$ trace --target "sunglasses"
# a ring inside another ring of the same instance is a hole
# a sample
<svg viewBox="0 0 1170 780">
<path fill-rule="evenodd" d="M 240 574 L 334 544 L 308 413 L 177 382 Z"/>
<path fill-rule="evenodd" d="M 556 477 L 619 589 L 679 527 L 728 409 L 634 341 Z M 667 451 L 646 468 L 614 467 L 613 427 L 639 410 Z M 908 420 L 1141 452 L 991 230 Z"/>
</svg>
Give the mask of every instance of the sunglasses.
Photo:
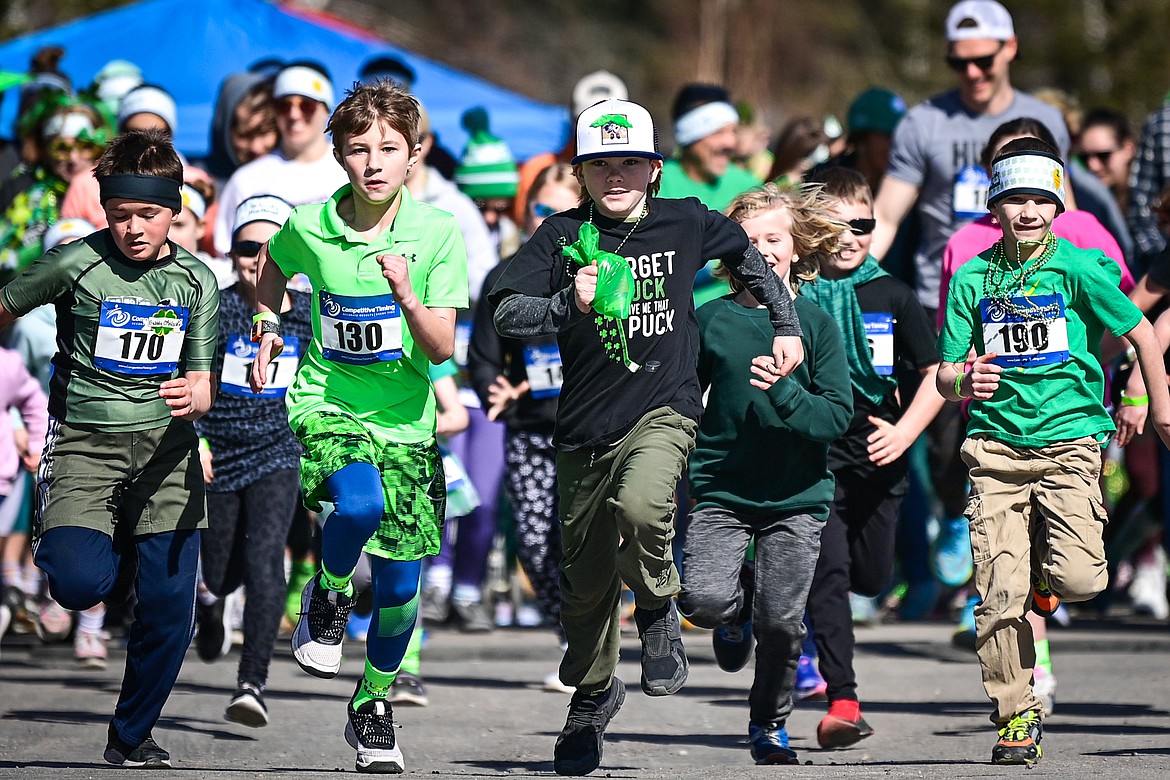
<svg viewBox="0 0 1170 780">
<path fill-rule="evenodd" d="M 52 159 L 59 161 L 68 160 L 74 151 L 87 152 L 96 157 L 101 152 L 101 148 L 93 142 L 59 137 L 55 139 L 48 145 L 47 152 Z"/>
<path fill-rule="evenodd" d="M 1108 166 L 1112 156 L 1118 149 L 1092 152 L 1084 151 L 1079 154 L 1082 161 L 1087 165 L 1091 160 L 1095 159 L 1101 166 Z"/>
<path fill-rule="evenodd" d="M 275 108 L 277 113 L 285 116 L 290 115 L 295 107 L 304 116 L 312 116 L 316 111 L 318 106 L 321 105 L 318 101 L 302 96 L 285 96 L 276 101 Z"/>
<path fill-rule="evenodd" d="M 475 206 L 482 212 L 492 212 L 498 214 L 506 214 L 510 209 L 509 201 L 498 199 L 493 200 L 479 199 L 474 199 Z"/>
<path fill-rule="evenodd" d="M 958 57 L 948 54 L 945 59 L 946 63 L 950 69 L 956 72 L 961 73 L 965 72 L 970 64 L 974 64 L 981 72 L 986 72 L 993 66 L 995 58 L 1002 50 L 1005 42 L 1001 42 L 996 51 L 992 54 L 979 57 L 965 58 Z"/>
<path fill-rule="evenodd" d="M 257 257 L 260 253 L 263 243 L 254 241 L 239 241 L 234 244 L 232 248 L 232 256 L 239 258 L 248 258 Z"/>
<path fill-rule="evenodd" d="M 876 224 L 876 218 L 858 218 L 846 222 L 848 228 L 852 234 L 860 236 L 870 234 L 874 231 Z"/>
<path fill-rule="evenodd" d="M 545 204 L 537 202 L 532 205 L 533 214 L 538 218 L 545 219 L 558 212 L 556 209 Z"/>
</svg>

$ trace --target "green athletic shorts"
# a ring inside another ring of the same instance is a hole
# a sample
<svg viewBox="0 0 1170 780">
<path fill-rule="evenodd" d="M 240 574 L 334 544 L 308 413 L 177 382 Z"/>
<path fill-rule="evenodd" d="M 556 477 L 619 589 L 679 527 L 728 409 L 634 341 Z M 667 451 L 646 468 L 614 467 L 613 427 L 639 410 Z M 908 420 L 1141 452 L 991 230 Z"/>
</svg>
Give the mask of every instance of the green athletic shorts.
<svg viewBox="0 0 1170 780">
<path fill-rule="evenodd" d="M 367 428 L 353 418 L 336 412 L 303 416 L 293 430 L 305 450 L 301 463 L 301 481 L 306 507 L 320 512 L 322 501 L 333 501 L 325 486 L 325 480 L 349 464 L 370 463 L 380 470 L 386 508 L 380 526 L 364 548 L 369 554 L 392 560 L 415 560 L 438 553 L 441 543 L 446 495 L 446 483 L 441 457 L 435 440 L 413 444 L 383 443 L 376 440 Z"/>
<path fill-rule="evenodd" d="M 64 526 L 89 528 L 109 534 L 138 536 L 207 527 L 203 474 L 197 451 L 198 439 L 192 423 L 176 419 L 166 426 L 136 432 L 104 432 L 75 428 L 51 418 L 36 487 L 35 538 L 54 527 Z"/>
</svg>

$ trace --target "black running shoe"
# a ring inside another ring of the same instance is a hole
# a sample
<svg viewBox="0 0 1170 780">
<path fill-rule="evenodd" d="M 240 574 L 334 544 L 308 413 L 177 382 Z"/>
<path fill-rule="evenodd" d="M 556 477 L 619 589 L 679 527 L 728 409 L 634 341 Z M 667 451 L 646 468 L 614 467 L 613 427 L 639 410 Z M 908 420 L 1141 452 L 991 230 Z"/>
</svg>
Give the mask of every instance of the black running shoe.
<svg viewBox="0 0 1170 780">
<path fill-rule="evenodd" d="M 646 695 L 657 696 L 671 695 L 681 689 L 688 676 L 689 663 L 684 650 L 681 637 L 681 627 L 673 598 L 656 610 L 635 609 L 634 616 L 642 646 L 641 661 L 641 686 Z"/>
<path fill-rule="evenodd" d="M 402 773 L 404 769 L 403 755 L 397 745 L 391 704 L 387 700 L 375 699 L 366 702 L 355 710 L 351 705 L 347 707 L 348 719 L 345 731 L 345 738 L 348 744 L 357 751 L 355 767 L 359 773 Z"/>
<path fill-rule="evenodd" d="M 292 635 L 291 642 L 294 658 L 303 670 L 314 676 L 328 679 L 337 675 L 340 670 L 342 655 L 342 644 L 349 615 L 355 603 L 355 598 L 324 588 L 319 581 L 319 577 L 313 577 L 305 586 L 302 594 L 300 618 Z"/>
<path fill-rule="evenodd" d="M 751 656 L 753 639 L 750 621 L 742 626 L 722 626 L 715 629 L 712 634 L 712 641 L 716 662 L 721 670 L 733 673 L 742 670 L 747 664 Z"/>
<path fill-rule="evenodd" d="M 140 744 L 136 746 L 131 746 L 121 740 L 112 724 L 109 728 L 107 745 L 103 755 L 104 760 L 112 764 L 130 767 L 153 769 L 171 768 L 170 754 L 162 748 L 149 736 Z"/>
<path fill-rule="evenodd" d="M 1008 723 L 999 729 L 999 738 L 992 751 L 992 763 L 1008 765 L 1033 764 L 1040 760 L 1042 753 L 1040 743 L 1042 739 L 1042 725 L 1040 711 L 1032 710 L 1013 716 Z"/>
<path fill-rule="evenodd" d="M 606 691 L 591 695 L 579 691 L 573 694 L 566 723 L 554 746 L 554 769 L 557 774 L 574 776 L 587 775 L 598 767 L 602 758 L 604 730 L 623 704 L 625 696 L 625 687 L 621 680 L 615 677 Z"/>
<path fill-rule="evenodd" d="M 242 682 L 233 696 L 225 712 L 225 720 L 254 728 L 264 727 L 269 723 L 268 711 L 263 698 L 262 687 L 251 682 Z"/>
<path fill-rule="evenodd" d="M 198 657 L 205 662 L 213 662 L 225 656 L 231 648 L 231 634 L 226 623 L 227 617 L 225 607 L 226 599 L 220 598 L 210 605 L 205 605 L 197 600 L 196 609 L 196 620 L 197 630 L 195 642 Z"/>
</svg>

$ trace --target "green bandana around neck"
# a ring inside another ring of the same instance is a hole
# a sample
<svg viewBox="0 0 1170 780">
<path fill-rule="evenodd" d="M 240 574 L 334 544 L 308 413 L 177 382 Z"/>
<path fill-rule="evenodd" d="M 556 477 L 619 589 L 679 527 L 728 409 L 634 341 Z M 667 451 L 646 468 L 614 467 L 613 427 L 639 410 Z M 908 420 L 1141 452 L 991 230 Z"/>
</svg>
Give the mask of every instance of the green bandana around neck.
<svg viewBox="0 0 1170 780">
<path fill-rule="evenodd" d="M 801 294 L 818 305 L 841 326 L 853 387 L 873 404 L 878 405 L 897 384 L 895 377 L 877 374 L 872 363 L 863 314 L 858 303 L 855 288 L 874 279 L 889 275 L 872 256 L 867 256 L 866 260 L 852 273 L 844 278 L 831 280 L 821 276 L 815 283 L 803 285 L 800 289 Z"/>
</svg>

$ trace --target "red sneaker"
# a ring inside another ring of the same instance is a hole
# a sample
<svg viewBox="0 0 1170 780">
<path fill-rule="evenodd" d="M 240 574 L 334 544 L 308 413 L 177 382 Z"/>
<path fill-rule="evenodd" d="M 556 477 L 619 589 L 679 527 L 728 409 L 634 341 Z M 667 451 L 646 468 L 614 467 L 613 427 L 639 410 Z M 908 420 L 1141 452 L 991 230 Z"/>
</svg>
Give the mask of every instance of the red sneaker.
<svg viewBox="0 0 1170 780">
<path fill-rule="evenodd" d="M 1056 612 L 1060 605 L 1061 601 L 1060 597 L 1048 589 L 1045 583 L 1038 583 L 1033 586 L 1031 610 L 1042 617 L 1050 617 Z"/>
<path fill-rule="evenodd" d="M 852 700 L 837 700 L 830 703 L 828 714 L 822 719 L 817 729 L 817 742 L 822 749 L 836 749 L 850 746 L 871 735 L 875 732 L 861 716 L 859 702 Z"/>
</svg>

